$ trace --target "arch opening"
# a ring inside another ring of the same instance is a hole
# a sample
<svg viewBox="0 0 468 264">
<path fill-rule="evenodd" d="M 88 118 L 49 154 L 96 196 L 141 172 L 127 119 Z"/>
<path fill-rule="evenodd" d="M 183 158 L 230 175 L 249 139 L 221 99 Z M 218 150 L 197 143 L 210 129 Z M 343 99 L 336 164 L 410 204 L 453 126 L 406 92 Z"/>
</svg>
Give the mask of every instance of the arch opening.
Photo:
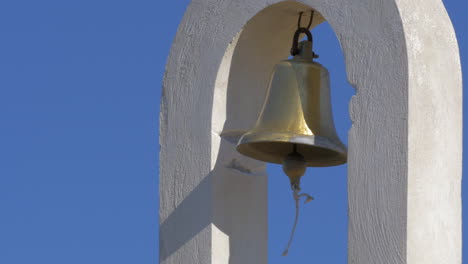
<svg viewBox="0 0 468 264">
<path fill-rule="evenodd" d="M 265 232 L 275 240 L 287 242 L 294 212 L 285 214 L 283 219 L 273 219 L 273 215 L 279 213 L 272 208 L 279 202 L 283 210 L 294 209 L 289 184 L 280 169 L 271 164 L 266 170 L 266 164 L 242 156 L 234 149 L 240 136 L 253 126 L 257 118 L 264 100 L 271 72 L 275 64 L 281 60 L 288 58 L 294 32 L 297 26 L 298 12 L 311 10 L 309 6 L 297 2 L 285 1 L 267 7 L 250 19 L 227 47 L 219 68 L 214 88 L 212 119 L 212 168 L 215 172 L 221 168 L 228 168 L 238 172 L 235 181 L 255 181 L 258 188 L 269 188 L 268 207 L 263 209 L 272 224 L 270 229 Z M 331 94 L 334 117 L 342 116 L 336 124 L 339 136 L 346 144 L 347 134 L 351 124 L 348 112 L 348 103 L 354 91 L 346 80 L 343 55 L 335 34 L 317 9 L 311 29 L 319 25 L 320 34 L 313 31 L 315 49 L 322 57 L 317 60 L 331 71 Z M 324 193 L 333 193 L 335 187 L 340 191 L 339 199 L 332 201 L 340 204 L 337 210 L 321 206 L 321 211 L 313 211 L 301 219 L 302 227 L 297 229 L 311 239 L 315 241 L 314 245 L 323 245 L 315 249 L 318 253 L 327 246 L 322 241 L 333 242 L 331 237 L 317 236 L 313 233 L 322 227 L 316 226 L 311 229 L 307 219 L 316 219 L 314 212 L 333 212 L 317 222 L 326 223 L 330 220 L 330 216 L 345 216 L 334 225 L 327 224 L 328 230 L 336 229 L 337 224 L 342 233 L 340 237 L 340 246 L 346 257 L 347 235 L 347 211 L 346 166 L 332 168 L 332 174 L 341 174 L 338 180 L 325 176 L 331 172 L 309 168 L 309 174 L 317 174 L 320 178 Z M 222 232 L 226 233 L 227 237 L 236 236 L 236 227 L 223 224 L 224 220 L 216 221 L 222 218 L 224 207 L 220 205 L 215 211 L 215 225 Z M 302 251 L 303 255 L 290 256 L 288 261 L 305 256 L 312 257 L 308 247 L 301 246 L 300 237 L 295 243 L 298 252 Z M 269 242 L 269 260 L 272 264 L 281 255 L 282 249 L 278 250 Z M 230 186 L 232 175 L 219 175 L 218 179 L 222 186 Z M 236 245 L 229 244 L 230 259 L 239 261 L 241 257 L 235 255 Z M 269 175 L 278 176 L 270 179 L 273 183 L 268 185 L 267 170 Z M 303 185 L 307 189 L 309 179 L 305 179 Z M 224 195 L 235 190 L 223 189 Z M 338 70 L 333 64 L 340 60 Z M 340 75 L 339 81 L 335 83 L 335 75 Z M 275 191 L 281 191 L 281 195 L 275 196 Z M 326 40 L 321 40 L 322 35 L 326 35 Z M 325 60 L 330 54 L 334 57 Z M 329 49 L 331 39 L 333 48 Z M 325 47 L 330 51 L 322 52 Z M 335 244 L 330 250 L 337 249 Z M 284 197 L 280 203 L 278 197 Z M 282 186 L 276 186 L 280 181 Z M 312 185 L 317 181 L 311 180 Z M 235 237 L 232 241 L 238 241 Z M 309 178 L 306 174 L 304 178 Z"/>
</svg>

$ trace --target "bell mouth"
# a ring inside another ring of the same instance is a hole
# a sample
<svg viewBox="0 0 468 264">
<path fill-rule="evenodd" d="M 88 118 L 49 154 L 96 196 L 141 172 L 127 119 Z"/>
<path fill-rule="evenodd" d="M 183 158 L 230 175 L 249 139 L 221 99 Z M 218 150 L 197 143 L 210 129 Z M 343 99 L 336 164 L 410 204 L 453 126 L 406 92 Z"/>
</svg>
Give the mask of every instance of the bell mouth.
<svg viewBox="0 0 468 264">
<path fill-rule="evenodd" d="M 297 146 L 297 151 L 303 156 L 306 161 L 307 167 L 324 167 L 340 165 L 347 162 L 347 151 L 345 146 L 340 142 L 336 143 L 325 137 L 314 135 L 295 135 L 279 133 L 263 133 L 259 134 L 246 134 L 241 137 L 237 146 L 237 151 L 246 156 L 262 161 L 272 163 L 282 164 L 284 159 L 293 149 L 295 143 Z"/>
</svg>

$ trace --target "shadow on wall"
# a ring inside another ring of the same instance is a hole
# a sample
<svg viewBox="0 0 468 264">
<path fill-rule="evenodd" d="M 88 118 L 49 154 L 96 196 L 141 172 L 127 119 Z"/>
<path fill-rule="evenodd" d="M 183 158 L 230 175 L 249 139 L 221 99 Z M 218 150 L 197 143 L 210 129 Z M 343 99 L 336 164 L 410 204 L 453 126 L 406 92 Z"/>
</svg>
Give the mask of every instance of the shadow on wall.
<svg viewBox="0 0 468 264">
<path fill-rule="evenodd" d="M 258 239 L 266 241 L 260 244 L 266 256 L 267 214 L 267 178 L 264 172 L 265 168 L 264 164 L 241 156 L 234 148 L 235 144 L 221 139 L 220 152 L 222 158 L 218 159 L 214 168 L 194 190 L 188 195 L 168 218 L 160 226 L 161 237 L 169 237 L 173 239 L 160 241 L 160 260 L 163 261 L 173 254 L 200 232 L 212 224 L 229 238 L 227 252 L 221 252 L 230 257 L 230 263 L 250 263 L 253 256 L 258 255 L 259 248 L 257 244 Z M 265 237 L 251 239 L 252 234 L 261 234 Z M 180 219 L 190 219 L 184 225 L 180 225 Z M 207 201 L 206 206 L 200 207 L 200 201 Z M 250 255 L 245 253 L 250 251 Z M 248 257 L 247 262 L 244 260 Z"/>
</svg>

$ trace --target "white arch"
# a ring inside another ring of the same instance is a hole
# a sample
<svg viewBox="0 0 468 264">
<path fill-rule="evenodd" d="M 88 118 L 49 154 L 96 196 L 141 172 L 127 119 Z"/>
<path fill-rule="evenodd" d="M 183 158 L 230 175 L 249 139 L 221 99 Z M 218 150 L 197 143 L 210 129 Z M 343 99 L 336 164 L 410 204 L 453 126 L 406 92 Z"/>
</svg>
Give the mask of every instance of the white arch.
<svg viewBox="0 0 468 264">
<path fill-rule="evenodd" d="M 266 177 L 261 163 L 240 156 L 234 149 L 236 137 L 251 125 L 262 103 L 266 80 L 272 65 L 287 54 L 298 11 L 313 7 L 331 24 L 342 46 L 349 80 L 358 91 L 350 103 L 350 113 L 353 125 L 349 133 L 348 187 L 349 199 L 349 263 L 461 263 L 461 154 L 462 94 L 459 55 L 453 28 L 440 0 L 349 1 L 339 0 L 308 0 L 294 1 L 262 0 L 193 0 L 180 26 L 168 61 L 161 106 L 160 157 L 160 263 L 266 263 L 267 238 Z"/>
</svg>

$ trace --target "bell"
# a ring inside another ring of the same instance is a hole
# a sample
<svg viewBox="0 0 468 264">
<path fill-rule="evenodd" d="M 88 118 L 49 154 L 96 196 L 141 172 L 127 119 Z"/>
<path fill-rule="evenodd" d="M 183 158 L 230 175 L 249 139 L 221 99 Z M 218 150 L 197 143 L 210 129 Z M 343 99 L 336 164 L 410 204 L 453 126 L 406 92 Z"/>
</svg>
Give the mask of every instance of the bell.
<svg viewBox="0 0 468 264">
<path fill-rule="evenodd" d="M 339 165 L 345 163 L 347 159 L 347 152 L 346 148 L 337 135 L 332 117 L 330 97 L 329 76 L 328 70 L 320 64 L 313 61 L 315 55 L 312 50 L 311 38 L 307 41 L 302 41 L 299 45 L 297 53 L 293 58 L 279 62 L 274 69 L 265 101 L 258 119 L 254 127 L 240 138 L 236 149 L 242 154 L 255 159 L 272 163 L 282 164 L 286 174 L 297 174 L 296 178 L 303 174 L 302 167 L 323 167 Z"/>
</svg>

